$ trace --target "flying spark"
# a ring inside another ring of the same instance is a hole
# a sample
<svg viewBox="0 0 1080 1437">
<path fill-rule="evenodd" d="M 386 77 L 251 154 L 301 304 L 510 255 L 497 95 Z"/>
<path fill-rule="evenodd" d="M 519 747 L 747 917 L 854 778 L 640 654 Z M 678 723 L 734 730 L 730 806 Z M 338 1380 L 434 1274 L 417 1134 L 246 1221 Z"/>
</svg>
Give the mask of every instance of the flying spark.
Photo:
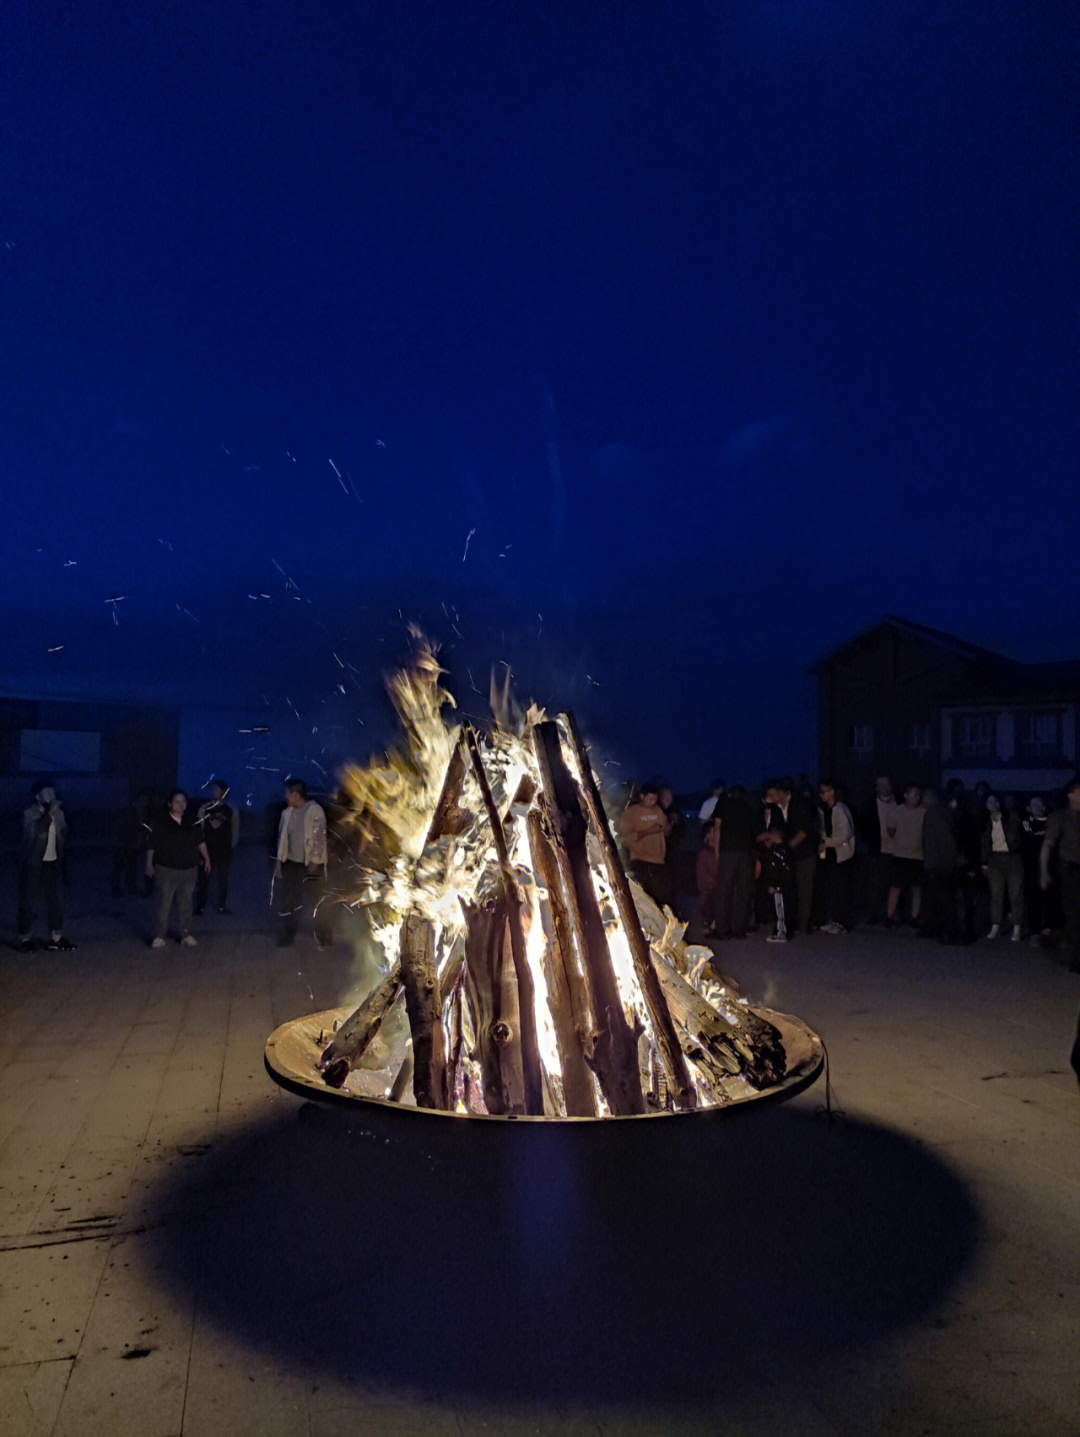
<svg viewBox="0 0 1080 1437">
<path fill-rule="evenodd" d="M 476 531 L 473 527 L 469 532 L 466 539 L 462 562 L 465 563 L 470 542 Z"/>
</svg>

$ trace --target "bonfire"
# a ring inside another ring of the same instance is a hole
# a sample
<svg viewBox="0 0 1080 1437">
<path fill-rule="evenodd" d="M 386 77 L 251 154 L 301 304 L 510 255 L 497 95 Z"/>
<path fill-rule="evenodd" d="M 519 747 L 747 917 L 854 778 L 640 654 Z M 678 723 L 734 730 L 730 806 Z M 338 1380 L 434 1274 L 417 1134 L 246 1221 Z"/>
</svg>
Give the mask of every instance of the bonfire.
<svg viewBox="0 0 1080 1437">
<path fill-rule="evenodd" d="M 791 1071 L 781 1028 L 714 971 L 711 949 L 686 944 L 685 927 L 668 908 L 661 910 L 626 874 L 584 742 L 572 714 L 550 718 L 534 706 L 522 715 L 509 699 L 508 682 L 494 704 L 496 720 L 487 732 L 456 720 L 435 648 L 418 637 L 414 662 L 390 679 L 389 690 L 402 727 L 402 739 L 385 760 L 341 774 L 353 827 L 364 834 L 365 855 L 354 890 L 335 899 L 366 913 L 382 976 L 354 1012 L 308 1033 L 312 1070 L 301 1078 L 350 1095 L 459 1114 L 560 1119 L 617 1117 L 721 1107 L 782 1082 Z"/>
</svg>

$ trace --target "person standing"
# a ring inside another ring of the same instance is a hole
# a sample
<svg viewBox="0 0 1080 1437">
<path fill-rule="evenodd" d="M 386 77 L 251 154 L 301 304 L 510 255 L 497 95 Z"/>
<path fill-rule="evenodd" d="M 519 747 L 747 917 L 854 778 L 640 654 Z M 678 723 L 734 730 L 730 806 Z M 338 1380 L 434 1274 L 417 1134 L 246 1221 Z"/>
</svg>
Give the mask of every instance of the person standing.
<svg viewBox="0 0 1080 1437">
<path fill-rule="evenodd" d="M 910 890 L 910 917 L 912 924 L 917 924 L 920 914 L 923 873 L 923 847 L 922 838 L 926 811 L 921 801 L 921 790 L 918 785 L 908 784 L 904 790 L 902 803 L 894 807 L 890 817 L 888 832 L 892 848 L 890 863 L 891 870 L 886 919 L 887 926 L 896 927 L 900 897 L 903 891 Z"/>
<path fill-rule="evenodd" d="M 234 852 L 239 842 L 239 814 L 237 809 L 226 801 L 230 789 L 224 780 L 215 778 L 211 784 L 211 798 L 200 806 L 196 820 L 201 829 L 209 854 L 217 888 L 217 910 L 221 915 L 230 913 L 227 905 L 229 880 Z M 197 876 L 194 905 L 194 911 L 197 916 L 204 911 L 210 883 L 206 869 L 200 869 Z"/>
<path fill-rule="evenodd" d="M 152 828 L 146 857 L 146 875 L 154 879 L 154 933 L 150 946 L 155 949 L 163 947 L 171 909 L 176 901 L 181 943 L 194 947 L 197 941 L 190 931 L 197 869 L 200 863 L 208 874 L 211 867 L 209 852 L 198 827 L 186 819 L 189 798 L 183 790 L 174 789 L 169 797 L 166 811 Z"/>
<path fill-rule="evenodd" d="M 867 842 L 868 855 L 865 898 L 866 920 L 870 925 L 883 922 L 889 884 L 893 843 L 891 832 L 893 814 L 897 806 L 892 783 L 888 776 L 882 775 L 876 779 L 874 796 L 865 815 L 860 831 Z"/>
<path fill-rule="evenodd" d="M 756 837 L 763 825 L 760 808 L 743 787 L 737 784 L 721 796 L 717 809 L 719 829 L 717 880 L 717 894 L 715 903 L 716 937 L 745 939 L 753 921 Z"/>
<path fill-rule="evenodd" d="M 766 942 L 786 943 L 795 930 L 796 881 L 793 861 L 787 840 L 791 792 L 787 780 L 778 780 L 766 790 L 763 818 L 764 828 L 757 838 L 759 854 L 759 873 L 762 885 L 767 890 L 774 913 L 774 931 L 766 936 Z"/>
<path fill-rule="evenodd" d="M 925 935 L 946 943 L 960 942 L 961 930 L 958 900 L 958 867 L 960 859 L 949 808 L 940 802 L 936 790 L 926 789 L 923 794 L 925 813 L 923 828 L 924 897 L 922 930 Z"/>
<path fill-rule="evenodd" d="M 716 936 L 716 909 L 718 865 L 719 822 L 714 819 L 706 827 L 696 861 L 696 876 L 701 922 L 705 937 Z"/>
<path fill-rule="evenodd" d="M 1047 895 L 1043 894 L 1039 882 L 1040 857 L 1048 821 L 1045 804 L 1042 798 L 1036 795 L 1029 800 L 1021 824 L 1021 851 L 1023 860 L 1025 904 L 1030 932 L 1037 940 L 1050 937 L 1051 928 L 1049 921 L 1050 906 Z"/>
<path fill-rule="evenodd" d="M 290 777 L 285 782 L 286 805 L 280 817 L 274 875 L 280 883 L 279 912 L 283 922 L 277 946 L 289 946 L 295 941 L 301 914 L 306 902 L 317 904 L 320 894 L 319 877 L 325 877 L 327 858 L 327 836 L 325 812 L 319 804 L 309 799 L 306 784 L 300 778 Z"/>
<path fill-rule="evenodd" d="M 785 894 L 786 916 L 786 930 L 789 936 L 798 931 L 810 935 L 814 874 L 817 858 L 817 824 L 812 805 L 801 792 L 796 793 L 791 778 L 777 779 L 772 787 L 769 802 L 778 809 L 782 819 L 783 844 L 795 883 Z"/>
<path fill-rule="evenodd" d="M 1012 926 L 1012 942 L 1021 941 L 1024 918 L 1024 874 L 1022 851 L 1022 826 L 1020 817 L 1013 806 L 1004 811 L 997 797 L 991 793 L 986 800 L 987 819 L 982 836 L 982 860 L 990 891 L 991 907 L 991 922 L 987 937 L 994 940 L 999 936 L 1004 918 L 1005 893 L 1007 888 Z"/>
<path fill-rule="evenodd" d="M 850 925 L 849 906 L 849 881 L 850 866 L 855 854 L 855 833 L 853 820 L 847 805 L 839 801 L 835 784 L 829 779 L 819 785 L 821 832 L 818 853 L 820 866 L 822 931 L 834 935 L 846 933 Z"/>
<path fill-rule="evenodd" d="M 63 858 L 68 826 L 53 783 L 46 779 L 32 789 L 32 802 L 23 812 L 19 895 L 18 950 L 29 953 L 37 946 L 33 938 L 33 928 L 39 909 L 44 908 L 50 940 L 44 945 L 49 951 L 72 951 L 76 946 L 64 936 L 63 879 Z"/>
<path fill-rule="evenodd" d="M 1061 899 L 1064 912 L 1070 971 L 1080 972 L 1080 774 L 1068 785 L 1066 806 L 1049 814 L 1040 859 L 1040 885 L 1044 893 L 1049 889 L 1051 880 L 1051 859 L 1056 848 L 1058 862 Z"/>
<path fill-rule="evenodd" d="M 665 861 L 670 822 L 659 805 L 659 786 L 652 782 L 646 782 L 641 787 L 638 799 L 624 810 L 619 825 L 621 835 L 626 843 L 632 875 L 651 898 L 661 907 L 670 902 L 669 874 Z"/>
</svg>

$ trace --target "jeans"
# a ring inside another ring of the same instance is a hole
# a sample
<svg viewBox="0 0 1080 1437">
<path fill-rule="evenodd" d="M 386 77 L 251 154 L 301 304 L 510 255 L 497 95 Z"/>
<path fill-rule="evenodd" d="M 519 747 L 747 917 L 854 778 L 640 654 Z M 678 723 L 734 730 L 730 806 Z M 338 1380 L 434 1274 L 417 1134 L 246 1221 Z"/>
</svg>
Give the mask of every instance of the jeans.
<svg viewBox="0 0 1080 1437">
<path fill-rule="evenodd" d="M 61 934 L 64 922 L 61 863 L 55 860 L 33 864 L 24 864 L 20 876 L 18 929 L 20 937 L 29 938 L 39 910 L 44 907 L 51 934 Z"/>
<path fill-rule="evenodd" d="M 988 859 L 987 879 L 990 890 L 991 924 L 999 925 L 1003 922 L 1005 894 L 1007 888 L 1011 920 L 1014 926 L 1022 926 L 1024 922 L 1024 870 L 1020 853 L 1004 852 L 991 852 Z"/>
<path fill-rule="evenodd" d="M 192 905 L 196 879 L 196 868 L 176 869 L 155 865 L 155 917 L 154 938 L 165 937 L 170 912 L 175 897 L 177 907 L 181 937 L 189 933 L 192 919 Z"/>
</svg>

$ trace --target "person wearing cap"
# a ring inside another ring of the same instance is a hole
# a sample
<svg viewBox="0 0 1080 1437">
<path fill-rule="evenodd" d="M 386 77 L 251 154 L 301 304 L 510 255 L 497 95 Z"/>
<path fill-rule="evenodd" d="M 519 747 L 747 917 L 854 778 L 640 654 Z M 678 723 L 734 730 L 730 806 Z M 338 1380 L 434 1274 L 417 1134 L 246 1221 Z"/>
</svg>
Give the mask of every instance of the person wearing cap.
<svg viewBox="0 0 1080 1437">
<path fill-rule="evenodd" d="M 50 937 L 44 947 L 51 951 L 71 951 L 76 946 L 64 936 L 63 877 L 63 858 L 68 826 L 52 780 L 37 783 L 32 791 L 32 802 L 23 812 L 19 895 L 18 950 L 29 953 L 37 946 L 33 938 L 33 929 L 39 908 L 44 909 Z"/>
<path fill-rule="evenodd" d="M 1050 814 L 1040 856 L 1040 885 L 1044 893 L 1049 889 L 1051 880 L 1051 859 L 1055 851 L 1058 859 L 1061 898 L 1065 922 L 1070 971 L 1080 972 L 1080 774 L 1072 779 L 1068 787 L 1066 806 Z"/>
<path fill-rule="evenodd" d="M 982 831 L 982 866 L 990 889 L 991 921 L 987 937 L 992 940 L 999 936 L 1004 919 L 1004 904 L 1007 889 L 1012 925 L 1012 941 L 1020 942 L 1024 920 L 1024 874 L 1021 848 L 1022 826 L 1019 814 L 1011 805 L 1005 810 L 996 795 L 988 794 L 986 801 L 987 818 Z"/>
</svg>

